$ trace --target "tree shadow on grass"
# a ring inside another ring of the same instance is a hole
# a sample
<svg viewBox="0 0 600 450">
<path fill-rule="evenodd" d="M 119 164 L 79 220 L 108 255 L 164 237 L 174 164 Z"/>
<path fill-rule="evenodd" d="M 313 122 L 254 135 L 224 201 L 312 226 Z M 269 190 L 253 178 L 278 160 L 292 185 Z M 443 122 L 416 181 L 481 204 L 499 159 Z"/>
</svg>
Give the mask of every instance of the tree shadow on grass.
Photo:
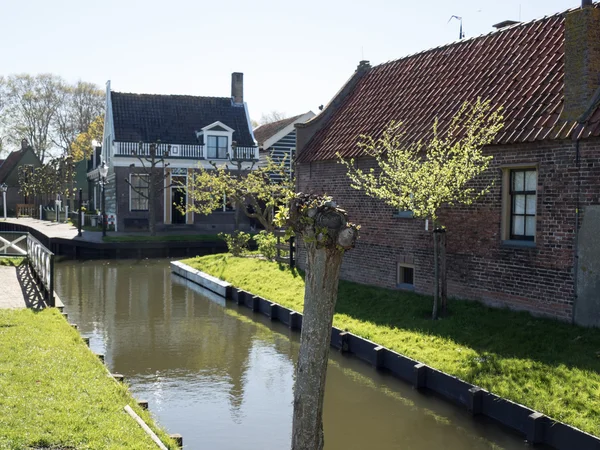
<svg viewBox="0 0 600 450">
<path fill-rule="evenodd" d="M 580 327 L 555 320 L 533 317 L 530 313 L 488 307 L 476 301 L 449 300 L 448 307 L 451 314 L 436 321 L 431 320 L 432 297 L 403 291 L 386 289 L 344 281 L 340 281 L 336 313 L 345 314 L 357 320 L 391 328 L 403 329 L 426 335 L 441 337 L 470 348 L 483 355 L 491 353 L 507 358 L 529 359 L 553 366 L 563 365 L 592 371 L 600 373 L 600 329 Z"/>
</svg>

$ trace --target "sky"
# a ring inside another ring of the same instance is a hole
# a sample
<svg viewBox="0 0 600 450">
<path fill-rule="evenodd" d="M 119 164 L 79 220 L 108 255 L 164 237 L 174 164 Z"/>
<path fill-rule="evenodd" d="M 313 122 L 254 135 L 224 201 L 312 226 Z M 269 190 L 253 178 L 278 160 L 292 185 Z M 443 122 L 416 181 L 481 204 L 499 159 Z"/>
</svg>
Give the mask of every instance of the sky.
<svg viewBox="0 0 600 450">
<path fill-rule="evenodd" d="M 327 104 L 353 72 L 361 59 L 368 60 L 374 65 L 455 41 L 459 34 L 459 21 L 449 19 L 453 15 L 462 17 L 464 32 L 467 38 L 494 31 L 492 25 L 507 19 L 528 21 L 581 5 L 581 0 L 482 0 L 430 1 L 374 0 L 365 1 L 315 0 L 292 1 L 256 0 L 185 0 L 106 0 L 99 2 L 79 0 L 0 0 L 3 19 L 0 29 L 0 75 L 19 73 L 54 73 L 72 82 L 82 79 L 103 86 L 110 80 L 113 91 L 160 94 L 180 94 L 227 97 L 231 94 L 231 72 L 244 72 L 244 96 L 251 118 L 259 120 L 261 116 L 275 110 L 291 116 L 311 110 L 317 113 L 319 105 Z"/>
</svg>

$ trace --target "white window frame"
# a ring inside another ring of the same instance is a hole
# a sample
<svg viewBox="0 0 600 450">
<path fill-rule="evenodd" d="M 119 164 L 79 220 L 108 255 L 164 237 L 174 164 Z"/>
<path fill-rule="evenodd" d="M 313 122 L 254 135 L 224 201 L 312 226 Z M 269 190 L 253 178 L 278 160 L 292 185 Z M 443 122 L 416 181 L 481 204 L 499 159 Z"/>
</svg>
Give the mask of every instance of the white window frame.
<svg viewBox="0 0 600 450">
<path fill-rule="evenodd" d="M 144 210 L 143 209 L 139 209 L 133 210 L 132 207 L 132 193 L 136 194 L 137 195 L 141 195 L 137 193 L 136 193 L 132 187 L 132 178 L 133 176 L 142 177 L 146 177 L 150 176 L 148 174 L 144 174 L 130 173 L 129 176 L 129 212 L 145 212 L 149 211 L 149 204 L 150 200 L 149 195 L 149 186 L 148 189 L 148 208 Z"/>
</svg>

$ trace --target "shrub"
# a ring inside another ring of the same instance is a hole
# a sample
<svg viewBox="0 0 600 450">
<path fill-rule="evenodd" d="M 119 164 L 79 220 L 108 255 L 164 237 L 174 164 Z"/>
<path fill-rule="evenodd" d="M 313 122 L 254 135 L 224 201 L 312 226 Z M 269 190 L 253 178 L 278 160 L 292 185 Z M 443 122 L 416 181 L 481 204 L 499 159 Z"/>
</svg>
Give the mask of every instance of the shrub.
<svg viewBox="0 0 600 450">
<path fill-rule="evenodd" d="M 254 236 L 254 240 L 256 241 L 258 246 L 258 250 L 266 259 L 271 260 L 275 259 L 276 253 L 276 247 L 277 239 L 275 235 L 263 229 L 260 233 Z"/>
<path fill-rule="evenodd" d="M 249 233 L 243 232 L 238 230 L 231 234 L 221 233 L 218 234 L 218 237 L 222 239 L 226 242 L 229 252 L 234 256 L 241 256 L 247 251 L 250 238 L 251 237 Z"/>
</svg>

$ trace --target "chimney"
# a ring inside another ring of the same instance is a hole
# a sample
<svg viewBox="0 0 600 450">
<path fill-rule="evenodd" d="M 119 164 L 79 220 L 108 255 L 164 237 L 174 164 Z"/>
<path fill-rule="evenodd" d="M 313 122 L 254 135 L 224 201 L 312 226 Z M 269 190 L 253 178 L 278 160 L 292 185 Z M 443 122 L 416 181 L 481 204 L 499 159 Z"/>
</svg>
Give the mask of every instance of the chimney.
<svg viewBox="0 0 600 450">
<path fill-rule="evenodd" d="M 235 104 L 243 104 L 243 73 L 236 72 L 232 73 L 231 94 L 232 99 Z"/>
<path fill-rule="evenodd" d="M 564 106 L 561 118 L 570 121 L 576 121 L 582 118 L 590 106 L 596 92 L 600 87 L 600 9 L 593 6 L 591 0 L 582 0 L 582 7 L 567 14 L 565 22 L 565 38 L 564 47 L 565 51 L 564 68 Z"/>
<path fill-rule="evenodd" d="M 29 146 L 28 140 L 25 138 L 24 137 L 21 141 L 21 150 L 26 150 Z"/>
</svg>

